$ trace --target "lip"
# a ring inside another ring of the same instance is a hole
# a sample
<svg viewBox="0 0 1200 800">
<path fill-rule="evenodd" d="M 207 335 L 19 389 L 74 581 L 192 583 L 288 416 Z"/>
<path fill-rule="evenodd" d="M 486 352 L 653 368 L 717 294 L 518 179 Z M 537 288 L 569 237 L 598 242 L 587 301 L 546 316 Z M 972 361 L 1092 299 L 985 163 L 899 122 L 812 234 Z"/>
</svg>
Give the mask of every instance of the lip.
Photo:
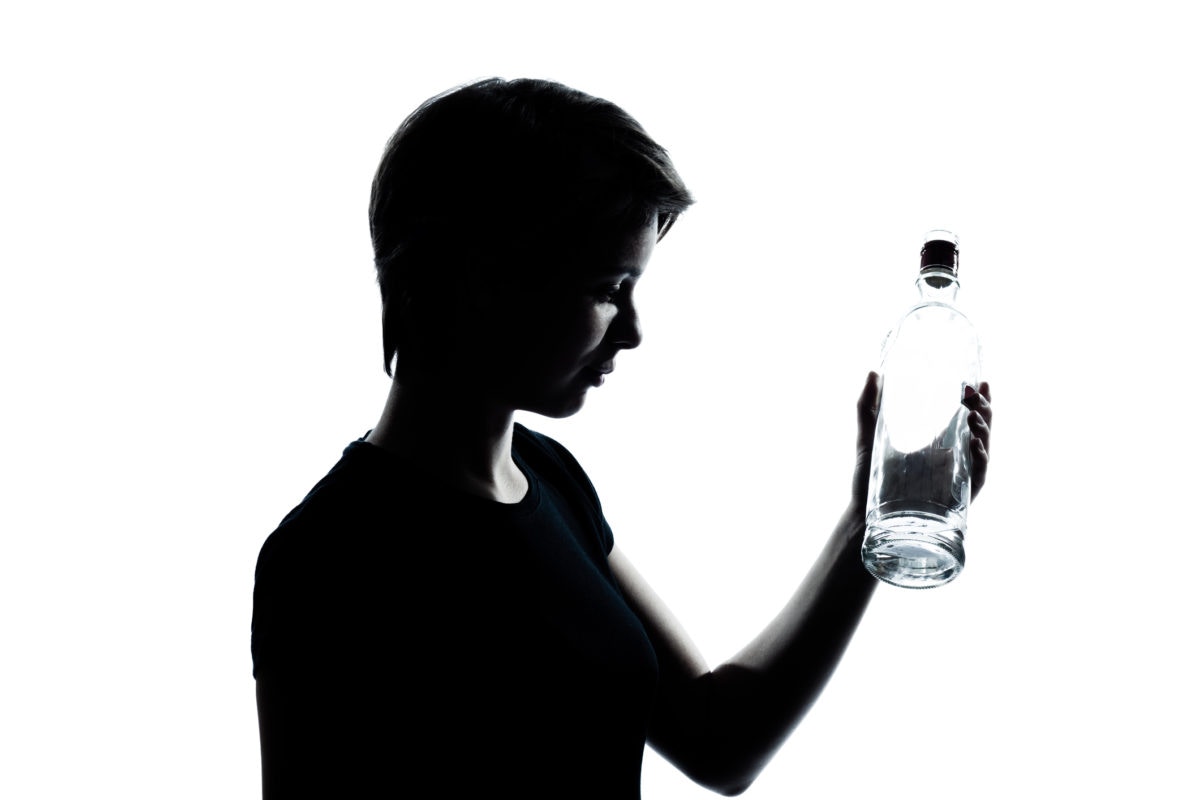
<svg viewBox="0 0 1200 800">
<path fill-rule="evenodd" d="M 594 386 L 598 387 L 602 385 L 605 381 L 606 376 L 612 372 L 614 367 L 611 361 L 597 366 L 589 366 L 586 368 L 590 383 Z"/>
</svg>

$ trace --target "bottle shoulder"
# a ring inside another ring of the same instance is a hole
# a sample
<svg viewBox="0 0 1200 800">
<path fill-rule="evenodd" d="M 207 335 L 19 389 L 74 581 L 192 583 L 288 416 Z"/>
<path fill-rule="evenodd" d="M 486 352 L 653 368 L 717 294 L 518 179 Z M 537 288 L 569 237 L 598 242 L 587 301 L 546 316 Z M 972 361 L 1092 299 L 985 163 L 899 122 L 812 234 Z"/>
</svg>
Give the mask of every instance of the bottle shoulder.
<svg viewBox="0 0 1200 800">
<path fill-rule="evenodd" d="M 893 327 L 893 333 L 898 333 L 904 329 L 916 327 L 950 327 L 974 330 L 974 324 L 962 307 L 956 304 L 937 301 L 923 301 L 914 304 L 905 311 Z"/>
<path fill-rule="evenodd" d="M 965 318 L 967 316 L 962 305 L 957 302 L 952 302 L 943 300 L 923 298 L 915 302 L 909 307 L 905 313 L 905 317 L 921 311 L 927 308 L 932 313 L 938 313 L 953 314 Z"/>
<path fill-rule="evenodd" d="M 922 353 L 927 354 L 923 358 L 941 354 L 948 358 L 958 358 L 950 353 L 973 354 L 976 359 L 982 347 L 978 331 L 959 307 L 946 303 L 930 303 L 919 303 L 909 308 L 889 331 L 883 343 L 881 358 L 885 362 L 891 357 L 913 358 Z"/>
</svg>

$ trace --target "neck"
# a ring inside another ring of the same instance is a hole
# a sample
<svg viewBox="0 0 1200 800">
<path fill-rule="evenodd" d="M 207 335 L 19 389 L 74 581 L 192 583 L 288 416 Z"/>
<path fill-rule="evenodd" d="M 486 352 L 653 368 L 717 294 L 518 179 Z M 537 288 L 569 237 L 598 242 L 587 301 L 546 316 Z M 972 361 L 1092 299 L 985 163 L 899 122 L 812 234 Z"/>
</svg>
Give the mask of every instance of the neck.
<svg viewBox="0 0 1200 800">
<path fill-rule="evenodd" d="M 403 385 L 394 379 L 381 419 L 365 440 L 404 458 L 422 470 L 466 492 L 504 503 L 517 503 L 528 490 L 527 479 L 512 460 L 513 410 L 491 408 L 472 402 L 469 393 L 442 391 L 431 385 L 413 384 Z"/>
</svg>

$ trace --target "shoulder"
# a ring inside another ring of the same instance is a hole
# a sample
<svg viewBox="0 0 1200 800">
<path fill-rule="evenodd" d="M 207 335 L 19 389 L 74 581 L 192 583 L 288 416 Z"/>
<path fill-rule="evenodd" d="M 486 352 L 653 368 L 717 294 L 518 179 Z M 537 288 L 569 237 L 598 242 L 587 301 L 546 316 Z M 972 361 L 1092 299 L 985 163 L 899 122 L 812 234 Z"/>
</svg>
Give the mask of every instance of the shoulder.
<svg viewBox="0 0 1200 800">
<path fill-rule="evenodd" d="M 260 550 L 255 568 L 251 645 L 257 677 L 287 659 L 291 663 L 319 663 L 318 654 L 311 652 L 311 641 L 340 641 L 353 634 L 351 610 L 370 605 L 384 565 L 393 561 L 400 537 L 391 535 L 405 526 L 396 509 L 407 507 L 406 495 L 423 496 L 421 492 L 403 492 L 405 483 L 385 453 L 361 442 L 355 442 L 267 537 Z"/>
<path fill-rule="evenodd" d="M 585 513 L 595 524 L 605 554 L 613 548 L 613 538 L 611 530 L 604 516 L 599 496 L 588 475 L 570 451 L 562 444 L 550 437 L 517 424 L 514 428 L 514 451 L 517 457 L 542 480 L 554 488 L 579 510 L 586 509 Z"/>
<path fill-rule="evenodd" d="M 541 462 L 535 466 L 551 466 L 568 474 L 574 479 L 585 483 L 590 490 L 592 485 L 585 471 L 567 448 L 556 440 L 544 434 L 532 430 L 518 423 L 514 427 L 514 449 L 518 455 L 529 461 Z"/>
<path fill-rule="evenodd" d="M 379 549 L 392 546 L 393 537 L 388 532 L 404 526 L 401 509 L 419 514 L 419 499 L 432 497 L 429 492 L 412 490 L 412 483 L 405 474 L 404 464 L 383 451 L 359 440 L 346 447 L 341 457 L 333 466 L 284 517 L 261 547 L 255 569 L 256 605 L 267 595 L 284 592 L 310 597 L 320 593 L 313 589 L 313 581 L 320 576 L 317 586 L 326 586 L 333 580 L 354 584 L 352 573 L 364 563 L 373 564 Z"/>
<path fill-rule="evenodd" d="M 259 563 L 278 557 L 309 554 L 319 557 L 336 538 L 339 551 L 350 552 L 374 539 L 383 531 L 417 523 L 445 506 L 445 490 L 404 460 L 376 446 L 357 440 L 346 446 L 341 457 L 282 520 L 276 529 L 267 539 L 260 553 Z"/>
<path fill-rule="evenodd" d="M 336 529 L 353 529 L 347 523 L 358 517 L 370 517 L 383 492 L 383 486 L 378 474 L 379 470 L 371 465 L 371 454 L 362 450 L 363 442 L 354 442 L 345 449 L 340 459 L 308 492 L 300 502 L 286 514 L 277 527 L 267 538 L 259 554 L 258 567 L 259 572 L 278 561 L 299 558 L 320 547 L 322 539 Z"/>
</svg>

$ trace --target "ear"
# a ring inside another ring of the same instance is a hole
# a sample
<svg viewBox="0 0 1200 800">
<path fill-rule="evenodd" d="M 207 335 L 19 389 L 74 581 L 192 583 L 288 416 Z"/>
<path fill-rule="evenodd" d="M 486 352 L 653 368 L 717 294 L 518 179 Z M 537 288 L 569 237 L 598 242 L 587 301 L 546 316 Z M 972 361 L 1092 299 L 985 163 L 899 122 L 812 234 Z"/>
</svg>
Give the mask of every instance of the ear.
<svg viewBox="0 0 1200 800">
<path fill-rule="evenodd" d="M 513 303 L 522 293 L 516 289 L 516 278 L 497 261 L 480 259 L 465 265 L 454 282 L 455 304 L 459 311 L 474 317 L 499 314 L 507 316 L 513 313 Z"/>
</svg>

